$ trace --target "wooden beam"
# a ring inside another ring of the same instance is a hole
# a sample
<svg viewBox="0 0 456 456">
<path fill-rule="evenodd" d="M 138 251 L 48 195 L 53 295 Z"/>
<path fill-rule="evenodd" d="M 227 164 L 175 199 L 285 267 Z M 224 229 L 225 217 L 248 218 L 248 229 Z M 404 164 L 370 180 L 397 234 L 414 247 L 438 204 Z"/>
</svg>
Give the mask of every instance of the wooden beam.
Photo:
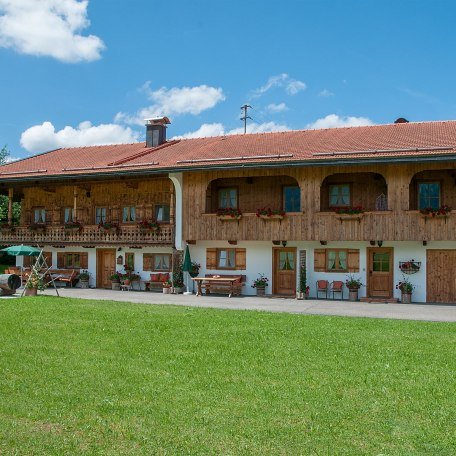
<svg viewBox="0 0 456 456">
<path fill-rule="evenodd" d="M 9 188 L 8 191 L 8 223 L 11 225 L 13 221 L 13 214 L 12 210 L 13 196 L 14 192 L 13 188 Z"/>
</svg>

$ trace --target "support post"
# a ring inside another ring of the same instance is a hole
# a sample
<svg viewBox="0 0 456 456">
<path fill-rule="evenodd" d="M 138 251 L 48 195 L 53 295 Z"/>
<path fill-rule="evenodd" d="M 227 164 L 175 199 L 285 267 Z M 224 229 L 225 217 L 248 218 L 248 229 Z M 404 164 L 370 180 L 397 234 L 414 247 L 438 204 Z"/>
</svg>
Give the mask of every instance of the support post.
<svg viewBox="0 0 456 456">
<path fill-rule="evenodd" d="M 13 213 L 12 209 L 13 199 L 13 188 L 9 188 L 8 191 L 8 222 L 11 226 L 13 222 Z"/>
<path fill-rule="evenodd" d="M 77 188 L 78 187 L 74 186 L 73 197 L 74 195 L 73 209 L 73 213 L 72 220 L 73 222 L 77 220 Z"/>
</svg>

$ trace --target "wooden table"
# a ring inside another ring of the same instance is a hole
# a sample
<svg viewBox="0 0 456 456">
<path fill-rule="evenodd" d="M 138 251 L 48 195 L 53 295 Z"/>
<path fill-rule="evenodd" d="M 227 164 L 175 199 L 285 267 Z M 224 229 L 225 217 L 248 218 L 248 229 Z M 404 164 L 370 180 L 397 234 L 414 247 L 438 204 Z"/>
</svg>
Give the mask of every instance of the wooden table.
<svg viewBox="0 0 456 456">
<path fill-rule="evenodd" d="M 210 294 L 210 284 L 212 283 L 216 284 L 225 285 L 229 287 L 229 294 L 228 296 L 230 299 L 234 291 L 234 283 L 240 279 L 238 278 L 214 277 L 198 277 L 196 278 L 192 278 L 193 281 L 197 283 L 197 291 L 196 296 L 202 296 L 202 287 L 204 283 L 206 286 L 206 295 Z"/>
</svg>

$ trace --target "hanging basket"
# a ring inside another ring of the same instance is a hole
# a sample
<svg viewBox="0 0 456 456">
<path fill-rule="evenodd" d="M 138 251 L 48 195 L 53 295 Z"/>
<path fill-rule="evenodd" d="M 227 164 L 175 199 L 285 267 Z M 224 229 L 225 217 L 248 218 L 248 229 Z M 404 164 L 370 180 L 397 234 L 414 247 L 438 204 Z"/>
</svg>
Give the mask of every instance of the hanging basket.
<svg viewBox="0 0 456 456">
<path fill-rule="evenodd" d="M 416 273 L 420 270 L 421 266 L 421 262 L 410 260 L 411 261 L 399 262 L 399 267 L 402 273 L 410 275 Z"/>
</svg>

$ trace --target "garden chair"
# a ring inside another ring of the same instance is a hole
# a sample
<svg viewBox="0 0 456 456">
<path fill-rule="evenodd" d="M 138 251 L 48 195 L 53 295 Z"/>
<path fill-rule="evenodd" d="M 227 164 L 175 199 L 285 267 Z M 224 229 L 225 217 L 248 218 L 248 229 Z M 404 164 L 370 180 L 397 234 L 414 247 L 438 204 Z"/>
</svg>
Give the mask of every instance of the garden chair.
<svg viewBox="0 0 456 456">
<path fill-rule="evenodd" d="M 331 283 L 330 294 L 332 293 L 332 298 L 335 299 L 335 295 L 336 293 L 340 293 L 342 301 L 343 299 L 343 291 L 344 283 L 341 281 L 334 281 Z"/>
<path fill-rule="evenodd" d="M 316 284 L 316 294 L 317 300 L 319 296 L 317 295 L 320 293 L 325 293 L 325 297 L 328 298 L 329 286 L 329 284 L 327 280 L 318 280 Z"/>
</svg>

